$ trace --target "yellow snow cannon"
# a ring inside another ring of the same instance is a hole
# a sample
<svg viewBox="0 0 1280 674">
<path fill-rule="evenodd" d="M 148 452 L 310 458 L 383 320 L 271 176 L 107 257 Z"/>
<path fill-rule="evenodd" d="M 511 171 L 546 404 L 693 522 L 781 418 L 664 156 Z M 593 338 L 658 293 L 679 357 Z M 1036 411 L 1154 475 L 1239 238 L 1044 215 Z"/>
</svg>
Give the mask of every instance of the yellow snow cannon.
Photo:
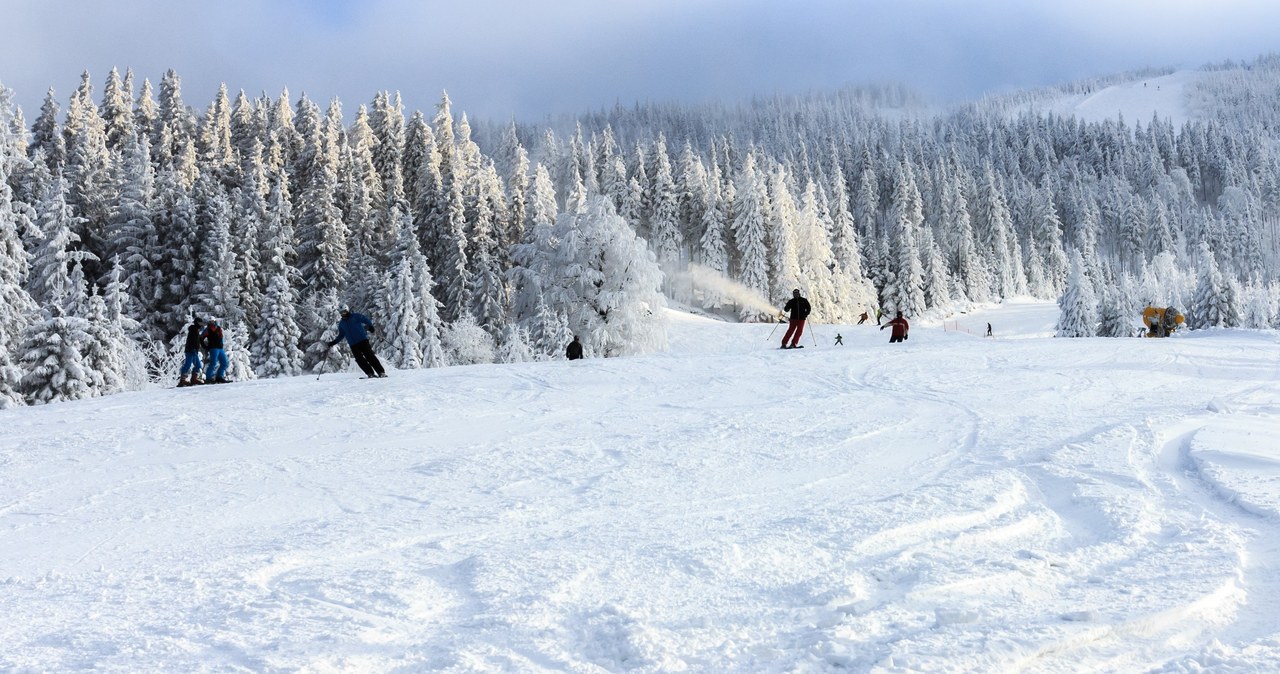
<svg viewBox="0 0 1280 674">
<path fill-rule="evenodd" d="M 1161 307 L 1147 306 L 1143 312 L 1144 324 L 1147 328 L 1147 337 L 1166 337 L 1174 333 L 1185 321 L 1183 314 L 1173 307 Z"/>
</svg>

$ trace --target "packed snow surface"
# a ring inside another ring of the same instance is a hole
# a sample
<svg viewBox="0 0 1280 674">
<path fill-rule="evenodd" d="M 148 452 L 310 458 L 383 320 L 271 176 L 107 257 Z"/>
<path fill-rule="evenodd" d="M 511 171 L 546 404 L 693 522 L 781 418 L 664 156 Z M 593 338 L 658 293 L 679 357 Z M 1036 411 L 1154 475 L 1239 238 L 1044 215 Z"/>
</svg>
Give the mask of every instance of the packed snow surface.
<svg viewBox="0 0 1280 674">
<path fill-rule="evenodd" d="M 671 351 L 646 357 L 405 371 L 373 382 L 345 373 L 180 390 L 159 390 L 0 412 L 0 671 L 889 672 L 1280 671 L 1280 335 L 1265 332 L 1209 331 L 1162 339 L 1049 339 L 1056 307 L 1025 302 L 915 327 L 906 343 L 892 346 L 875 326 L 816 326 L 795 352 L 775 349 L 781 330 L 670 313 Z"/>
</svg>

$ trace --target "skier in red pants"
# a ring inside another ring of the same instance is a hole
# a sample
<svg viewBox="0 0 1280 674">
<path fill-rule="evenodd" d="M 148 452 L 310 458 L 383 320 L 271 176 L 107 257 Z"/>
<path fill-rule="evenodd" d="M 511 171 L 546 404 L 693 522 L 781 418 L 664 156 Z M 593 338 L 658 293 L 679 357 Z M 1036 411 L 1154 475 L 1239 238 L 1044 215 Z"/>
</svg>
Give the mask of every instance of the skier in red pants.
<svg viewBox="0 0 1280 674">
<path fill-rule="evenodd" d="M 805 321 L 811 310 L 809 302 L 802 297 L 800 289 L 793 289 L 793 298 L 784 305 L 784 311 L 790 312 L 789 326 L 782 340 L 781 349 L 804 348 L 799 343 L 804 327 Z"/>
</svg>

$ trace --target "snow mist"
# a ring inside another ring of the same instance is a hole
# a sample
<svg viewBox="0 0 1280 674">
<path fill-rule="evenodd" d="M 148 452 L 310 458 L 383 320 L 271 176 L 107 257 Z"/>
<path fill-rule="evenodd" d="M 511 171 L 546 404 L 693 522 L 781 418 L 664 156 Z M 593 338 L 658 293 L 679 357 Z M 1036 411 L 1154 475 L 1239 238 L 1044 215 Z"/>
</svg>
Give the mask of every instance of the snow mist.
<svg viewBox="0 0 1280 674">
<path fill-rule="evenodd" d="M 696 264 L 690 264 L 686 270 L 672 274 L 672 280 L 676 283 L 686 284 L 692 289 L 705 293 L 719 295 L 726 303 L 735 303 L 746 309 L 754 310 L 771 316 L 779 314 L 779 309 L 771 304 L 765 297 L 755 290 L 725 277 L 713 270 Z"/>
</svg>

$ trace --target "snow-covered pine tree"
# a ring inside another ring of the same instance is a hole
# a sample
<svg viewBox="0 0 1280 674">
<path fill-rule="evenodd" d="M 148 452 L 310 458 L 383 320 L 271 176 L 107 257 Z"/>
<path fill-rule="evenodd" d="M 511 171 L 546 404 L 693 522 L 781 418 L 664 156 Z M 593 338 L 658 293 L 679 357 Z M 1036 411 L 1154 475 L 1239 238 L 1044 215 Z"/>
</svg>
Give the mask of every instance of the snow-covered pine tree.
<svg viewBox="0 0 1280 674">
<path fill-rule="evenodd" d="M 94 396 L 107 395 L 130 389 L 129 377 L 132 355 L 137 349 L 119 324 L 112 321 L 104 298 L 95 291 L 89 297 L 89 308 L 84 328 L 88 338 L 81 346 L 84 367 L 90 378 Z"/>
<path fill-rule="evenodd" d="M 564 349 L 573 338 L 573 334 L 564 315 L 553 308 L 550 303 L 540 299 L 533 317 L 525 324 L 530 334 L 530 344 L 539 360 L 564 358 Z"/>
<path fill-rule="evenodd" d="M 130 135 L 134 134 L 134 121 L 132 111 L 132 70 L 128 71 L 125 82 L 122 82 L 117 69 L 112 67 L 105 84 L 100 114 L 104 122 L 107 147 L 118 152 L 124 147 Z"/>
<path fill-rule="evenodd" d="M 414 291 L 412 262 L 403 258 L 386 273 L 383 295 L 383 312 L 386 318 L 384 344 L 386 357 L 397 369 L 415 369 L 421 367 L 423 360 L 421 336 L 418 332 L 419 318 L 417 314 L 417 303 Z"/>
<path fill-rule="evenodd" d="M 242 321 L 243 313 L 239 303 L 239 281 L 235 272 L 237 242 L 232 240 L 231 227 L 232 211 L 229 197 L 218 187 L 210 187 L 212 193 L 208 196 L 205 211 L 207 237 L 199 267 L 199 277 L 193 290 L 194 306 L 199 315 L 220 320 L 225 332 L 232 325 Z"/>
<path fill-rule="evenodd" d="M 729 260 L 725 237 L 725 215 L 721 198 L 719 166 L 713 165 L 708 189 L 705 193 L 706 202 L 703 207 L 700 246 L 700 257 L 702 266 L 720 276 L 727 277 Z M 704 309 L 715 310 L 721 308 L 726 300 L 713 288 L 703 288 L 701 302 Z"/>
<path fill-rule="evenodd" d="M 751 152 L 747 156 L 735 188 L 735 208 L 732 228 L 739 261 L 738 280 L 746 287 L 756 291 L 763 297 L 769 294 L 769 263 L 766 242 L 767 218 L 771 208 L 763 180 L 756 168 L 755 153 Z M 756 314 L 757 309 L 743 307 L 744 316 Z"/>
<path fill-rule="evenodd" d="M 65 139 L 60 129 L 58 118 L 60 108 L 53 88 L 49 88 L 39 114 L 33 124 L 31 131 L 31 137 L 28 147 L 29 156 L 34 160 L 39 153 L 51 172 L 57 172 L 65 163 L 66 152 Z"/>
<path fill-rule="evenodd" d="M 828 322 L 843 322 L 850 317 L 845 307 L 847 292 L 841 292 L 832 271 L 835 263 L 824 213 L 818 202 L 817 186 L 814 182 L 808 181 L 802 194 L 795 231 L 795 243 L 801 283 L 813 308 L 812 319 Z"/>
<path fill-rule="evenodd" d="M 20 348 L 23 376 L 20 384 L 25 400 L 31 405 L 88 398 L 95 394 L 94 378 L 82 355 L 91 340 L 88 321 L 78 316 L 64 314 L 61 308 L 54 304 L 47 306 L 41 319 L 33 323 L 24 331 Z"/>
<path fill-rule="evenodd" d="M 952 303 L 951 288 L 952 284 L 947 272 L 946 263 L 941 249 L 934 238 L 931 230 L 927 227 L 923 227 L 921 232 L 922 270 L 923 289 L 926 305 L 931 308 L 936 308 L 948 311 Z"/>
<path fill-rule="evenodd" d="M 180 331 L 188 319 L 198 277 L 197 270 L 201 267 L 200 258 L 205 244 L 199 220 L 195 199 L 174 168 L 160 170 L 156 180 L 156 193 L 155 226 L 162 255 L 155 265 L 159 278 L 163 280 L 157 288 L 159 295 L 155 313 L 141 317 L 141 322 L 154 334 L 173 334 Z"/>
<path fill-rule="evenodd" d="M 661 312 L 666 303 L 661 293 L 662 274 L 653 255 L 645 244 L 615 211 L 606 197 L 590 197 L 581 212 L 560 214 L 556 224 L 556 236 L 562 244 L 556 266 L 560 270 L 557 280 L 548 289 L 553 308 L 566 314 L 571 332 L 581 337 L 586 352 L 605 357 L 647 353 L 666 347 L 666 336 Z"/>
<path fill-rule="evenodd" d="M 1013 254 L 1014 237 L 1012 218 L 1004 191 L 997 178 L 993 167 L 989 164 L 984 167 L 983 189 L 977 205 L 974 228 L 979 244 L 979 251 L 988 261 L 993 277 L 995 292 L 1001 299 L 1016 296 L 1018 284 L 1015 278 L 1015 258 Z"/>
<path fill-rule="evenodd" d="M 131 132 L 122 142 L 123 151 L 117 202 L 107 225 L 106 252 L 121 265 L 122 276 L 137 302 L 137 309 L 145 315 L 155 311 L 160 300 L 158 287 L 164 280 L 158 276 L 155 264 L 163 255 L 153 219 L 153 207 L 155 180 L 148 139 Z M 101 280 L 105 281 L 108 271 Z"/>
<path fill-rule="evenodd" d="M 1202 243 L 1199 252 L 1200 262 L 1198 279 L 1187 319 L 1190 329 L 1202 329 L 1214 327 L 1238 327 L 1240 323 L 1239 301 L 1238 294 L 1230 281 L 1220 272 L 1215 255 L 1208 243 Z"/>
<path fill-rule="evenodd" d="M 262 303 L 261 317 L 251 351 L 253 370 L 258 376 L 266 378 L 293 376 L 301 374 L 303 370 L 302 352 L 299 348 L 301 330 L 298 326 L 293 292 L 284 273 L 277 272 L 272 276 Z"/>
<path fill-rule="evenodd" d="M 1242 327 L 1254 329 L 1271 329 L 1280 315 L 1280 283 L 1274 282 L 1267 284 L 1262 283 L 1260 279 L 1255 278 L 1242 289 L 1241 314 Z"/>
<path fill-rule="evenodd" d="M 537 333 L 530 323 L 538 313 L 538 307 L 543 301 L 543 289 L 552 272 L 551 265 L 555 251 L 554 228 L 557 211 L 555 196 L 549 173 L 540 163 L 535 169 L 528 212 L 528 222 L 524 229 L 524 239 L 512 245 L 510 256 L 513 265 L 505 273 L 512 287 L 512 312 L 515 321 L 522 324 L 533 334 Z"/>
<path fill-rule="evenodd" d="M 1117 338 L 1130 337 L 1134 335 L 1136 328 L 1134 318 L 1137 314 L 1132 307 L 1132 303 L 1127 293 L 1120 287 L 1113 286 L 1103 289 L 1099 309 L 1099 322 L 1097 336 Z"/>
<path fill-rule="evenodd" d="M 295 210 L 297 217 L 296 233 L 299 243 L 297 248 L 299 269 L 306 284 L 315 292 L 340 292 L 345 287 L 348 252 L 347 244 L 349 232 L 337 203 L 339 142 L 337 137 L 340 113 L 332 108 L 324 123 L 317 123 L 306 140 L 305 151 L 312 157 L 308 182 L 302 186 L 301 208 Z"/>
<path fill-rule="evenodd" d="M 800 214 L 790 187 L 790 181 L 784 166 L 778 165 L 771 174 L 769 182 L 769 202 L 771 206 L 766 225 L 768 232 L 768 243 L 771 254 L 770 298 L 775 306 L 780 306 L 791 298 L 793 290 L 802 287 L 797 226 Z"/>
<path fill-rule="evenodd" d="M 680 262 L 683 240 L 680 223 L 680 196 L 677 190 L 664 138 L 659 137 L 651 153 L 655 169 L 651 184 L 652 212 L 648 220 L 652 239 L 651 242 L 660 266 L 670 271 L 676 269 Z"/>
<path fill-rule="evenodd" d="M 471 312 L 481 326 L 497 338 L 503 333 L 507 322 L 509 298 L 506 282 L 503 277 L 504 261 L 508 256 L 497 236 L 506 227 L 498 222 L 505 216 L 494 208 L 506 208 L 503 202 L 501 182 L 492 163 L 487 161 L 475 176 L 477 194 L 475 200 L 474 216 L 469 223 L 471 228 L 468 237 L 467 258 L 471 268 Z"/>
<path fill-rule="evenodd" d="M 19 344 L 17 340 L 12 338 L 6 331 L 6 327 L 10 322 L 5 315 L 9 308 L 0 306 L 0 411 L 25 404 L 21 391 L 22 370 L 15 363 L 11 354 Z"/>
<path fill-rule="evenodd" d="M 1085 270 L 1086 265 L 1080 252 L 1073 249 L 1071 255 L 1071 267 L 1065 291 L 1059 300 L 1060 313 L 1055 332 L 1055 337 L 1091 337 L 1097 335 L 1098 317 L 1097 301 L 1093 284 Z"/>
<path fill-rule="evenodd" d="M 1063 233 L 1062 224 L 1053 202 L 1051 189 L 1043 187 L 1034 191 L 1032 195 L 1032 233 L 1037 247 L 1031 251 L 1034 257 L 1033 263 L 1039 266 L 1045 285 L 1043 292 L 1050 296 L 1059 296 L 1065 284 L 1068 270 L 1068 262 L 1063 243 Z"/>
<path fill-rule="evenodd" d="M 20 354 L 18 341 L 33 319 L 38 308 L 24 287 L 28 272 L 28 256 L 23 246 L 18 228 L 19 224 L 18 217 L 9 196 L 9 188 L 6 182 L 7 149 L 0 144 L 0 410 L 17 404 L 21 401 L 19 377 L 21 372 L 12 364 Z"/>
<path fill-rule="evenodd" d="M 923 223 L 922 201 L 910 167 L 904 163 L 896 175 L 892 201 L 892 208 L 894 245 L 891 260 L 892 282 L 883 289 L 886 312 L 900 311 L 907 316 L 919 316 L 927 307 L 923 287 L 923 272 L 917 240 L 917 233 Z"/>
<path fill-rule="evenodd" d="M 89 253 L 72 248 L 80 241 L 75 232 L 76 218 L 66 200 L 67 186 L 64 179 L 60 176 L 46 184 L 38 205 L 39 218 L 38 227 L 44 236 L 31 255 L 29 288 L 33 299 L 42 306 L 52 303 L 63 305 L 63 300 L 72 294 L 69 275 L 70 265 L 80 260 Z M 24 253 L 22 258 L 24 271 L 26 258 Z M 20 241 L 16 246 L 21 250 Z"/>
<path fill-rule="evenodd" d="M 223 325 L 224 331 L 225 349 L 229 365 L 225 376 L 230 381 L 246 381 L 256 379 L 250 349 L 250 333 L 242 318 Z"/>
</svg>

